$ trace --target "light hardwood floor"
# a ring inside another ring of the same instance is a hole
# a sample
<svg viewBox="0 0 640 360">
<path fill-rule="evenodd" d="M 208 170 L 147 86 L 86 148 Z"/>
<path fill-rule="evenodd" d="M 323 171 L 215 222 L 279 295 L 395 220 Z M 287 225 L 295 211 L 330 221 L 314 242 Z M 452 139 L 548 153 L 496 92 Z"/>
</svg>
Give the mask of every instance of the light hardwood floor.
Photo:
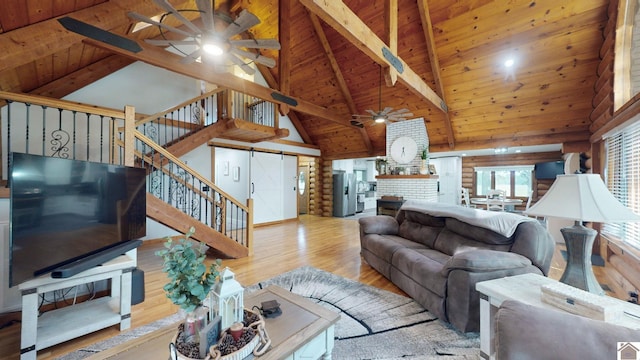
<svg viewBox="0 0 640 360">
<path fill-rule="evenodd" d="M 247 258 L 224 260 L 222 266 L 228 266 L 235 272 L 237 280 L 246 285 L 253 284 L 290 270 L 306 265 L 312 266 L 354 280 L 400 294 L 404 293 L 365 263 L 360 256 L 358 221 L 350 219 L 329 218 L 307 215 L 302 215 L 298 220 L 256 228 L 254 234 L 254 255 Z M 138 327 L 177 312 L 177 307 L 169 302 L 161 288 L 168 279 L 161 270 L 162 263 L 160 258 L 153 254 L 163 246 L 163 241 L 155 240 L 145 242 L 138 250 L 138 265 L 145 273 L 145 302 L 132 306 L 132 327 Z M 115 326 L 38 352 L 38 359 L 52 359 L 92 343 L 100 341 L 118 334 L 119 330 Z M 0 330 L 0 359 L 19 359 L 20 324 L 17 323 Z M 596 275 L 601 283 L 609 285 L 615 291 L 609 294 L 626 300 L 626 294 L 621 290 L 614 287 L 608 273 L 612 267 L 595 267 Z M 564 265 L 558 246 L 554 256 L 549 276 L 555 279 L 560 278 Z"/>
</svg>

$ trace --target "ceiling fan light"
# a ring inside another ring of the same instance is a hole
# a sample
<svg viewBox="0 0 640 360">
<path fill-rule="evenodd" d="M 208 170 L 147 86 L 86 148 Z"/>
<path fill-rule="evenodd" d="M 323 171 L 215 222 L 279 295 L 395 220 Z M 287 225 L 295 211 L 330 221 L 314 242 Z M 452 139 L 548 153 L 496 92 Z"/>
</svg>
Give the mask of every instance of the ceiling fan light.
<svg viewBox="0 0 640 360">
<path fill-rule="evenodd" d="M 377 123 L 382 123 L 386 121 L 384 120 L 386 120 L 384 116 L 380 115 L 377 115 L 373 117 L 373 120 Z"/>
<path fill-rule="evenodd" d="M 223 54 L 223 52 L 224 52 L 222 47 L 214 43 L 205 43 L 202 47 L 203 50 L 207 53 L 215 56 L 219 56 Z"/>
</svg>

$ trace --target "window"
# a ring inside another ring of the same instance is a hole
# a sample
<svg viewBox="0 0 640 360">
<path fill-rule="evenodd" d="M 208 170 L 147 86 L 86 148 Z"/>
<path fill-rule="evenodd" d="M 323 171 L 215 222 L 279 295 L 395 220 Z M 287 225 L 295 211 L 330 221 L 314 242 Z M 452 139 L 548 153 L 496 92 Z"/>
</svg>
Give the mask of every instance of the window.
<svg viewBox="0 0 640 360">
<path fill-rule="evenodd" d="M 606 156 L 605 181 L 610 191 L 621 203 L 640 214 L 640 120 L 609 137 L 605 138 Z M 635 248 L 640 249 L 640 222 L 627 222 L 625 223 L 608 223 L 603 226 L 602 233 L 619 240 Z"/>
<path fill-rule="evenodd" d="M 525 166 L 508 166 L 486 167 L 475 167 L 476 177 L 476 195 L 482 196 L 487 194 L 488 190 L 493 189 L 497 189 L 504 190 L 507 197 L 528 197 L 532 189 L 532 176 L 534 165 L 527 165 Z"/>
</svg>

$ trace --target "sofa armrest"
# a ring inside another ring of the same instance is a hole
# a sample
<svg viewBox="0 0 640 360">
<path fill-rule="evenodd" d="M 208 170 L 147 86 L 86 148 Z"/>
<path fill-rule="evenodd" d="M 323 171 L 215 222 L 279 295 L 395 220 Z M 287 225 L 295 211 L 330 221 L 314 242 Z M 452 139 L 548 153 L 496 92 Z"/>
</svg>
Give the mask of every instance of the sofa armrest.
<svg viewBox="0 0 640 360">
<path fill-rule="evenodd" d="M 365 234 L 398 235 L 399 225 L 395 218 L 387 215 L 377 215 L 375 216 L 363 217 L 358 220 L 360 225 L 360 229 L 361 233 Z"/>
<path fill-rule="evenodd" d="M 532 264 L 530 259 L 515 253 L 484 249 L 469 249 L 455 253 L 445 264 L 441 272 L 443 276 L 447 277 L 450 272 L 454 270 L 462 270 L 470 272 L 488 272 L 526 267 Z"/>
<path fill-rule="evenodd" d="M 610 323 L 591 319 L 549 308 L 540 308 L 512 300 L 505 300 L 496 314 L 495 333 L 495 344 L 497 359 L 571 359 L 616 359 L 618 342 L 636 341 L 640 340 L 640 330 L 634 330 Z"/>
</svg>

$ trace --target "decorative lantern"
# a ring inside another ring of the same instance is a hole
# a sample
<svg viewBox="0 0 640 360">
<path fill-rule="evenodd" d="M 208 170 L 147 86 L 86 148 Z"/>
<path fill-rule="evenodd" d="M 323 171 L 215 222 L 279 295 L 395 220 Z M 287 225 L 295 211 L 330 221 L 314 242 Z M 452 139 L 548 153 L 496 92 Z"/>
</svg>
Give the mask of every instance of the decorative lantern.
<svg viewBox="0 0 640 360">
<path fill-rule="evenodd" d="M 221 325 L 220 329 L 224 330 L 230 327 L 234 323 L 242 322 L 244 315 L 243 295 L 244 289 L 239 282 L 235 281 L 235 275 L 227 266 L 220 275 L 220 278 L 211 291 L 210 298 L 210 309 L 215 312 L 212 316 L 220 316 L 221 321 Z"/>
</svg>

